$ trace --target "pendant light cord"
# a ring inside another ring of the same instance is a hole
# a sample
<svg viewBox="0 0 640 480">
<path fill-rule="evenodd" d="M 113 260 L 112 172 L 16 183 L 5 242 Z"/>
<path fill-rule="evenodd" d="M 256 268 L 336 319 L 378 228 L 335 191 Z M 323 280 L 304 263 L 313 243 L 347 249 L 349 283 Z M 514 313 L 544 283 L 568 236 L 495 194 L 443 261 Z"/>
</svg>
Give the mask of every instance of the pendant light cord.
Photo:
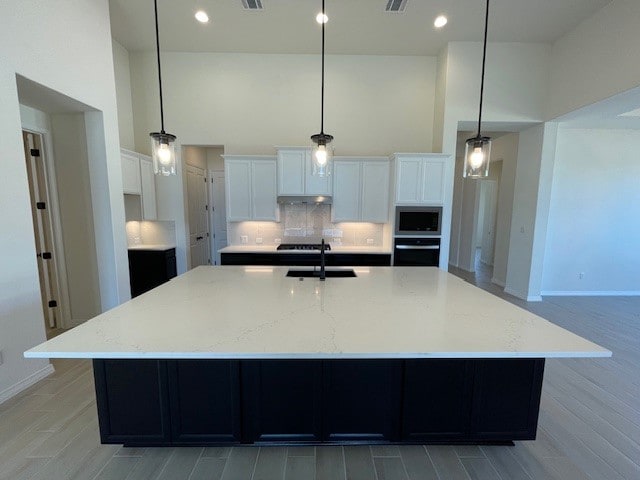
<svg viewBox="0 0 640 480">
<path fill-rule="evenodd" d="M 323 16 L 323 21 L 321 25 L 322 31 L 322 49 L 321 72 L 321 134 L 325 133 L 323 129 L 324 111 L 324 87 L 325 65 L 325 22 Z M 326 15 L 325 8 L 325 0 L 322 0 L 322 15 Z"/>
<path fill-rule="evenodd" d="M 161 65 L 160 56 L 159 32 L 158 21 L 158 15 L 157 0 L 154 0 L 155 21 L 156 43 L 157 62 L 158 68 L 159 91 L 160 105 L 161 127 L 161 133 L 164 134 L 165 133 L 164 126 L 163 98 L 162 89 Z"/>
<path fill-rule="evenodd" d="M 488 26 L 489 12 L 489 0 L 486 0 L 485 28 L 484 33 L 483 53 L 482 62 L 481 84 L 480 91 L 479 117 L 478 122 L 478 131 L 477 136 L 480 137 L 481 135 L 481 124 L 482 116 L 483 96 L 484 88 L 485 66 L 486 61 L 487 39 Z"/>
</svg>

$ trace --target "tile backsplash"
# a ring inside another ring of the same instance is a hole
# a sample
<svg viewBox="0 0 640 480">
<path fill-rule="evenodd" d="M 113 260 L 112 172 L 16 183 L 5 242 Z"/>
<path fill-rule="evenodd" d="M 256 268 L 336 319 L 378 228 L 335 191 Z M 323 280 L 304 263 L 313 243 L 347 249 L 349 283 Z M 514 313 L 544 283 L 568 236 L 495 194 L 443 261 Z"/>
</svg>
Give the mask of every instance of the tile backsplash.
<svg viewBox="0 0 640 480">
<path fill-rule="evenodd" d="M 280 214 L 281 222 L 234 222 L 229 224 L 228 237 L 229 245 L 242 245 L 242 237 L 247 237 L 247 245 L 253 245 L 257 244 L 272 245 L 280 243 L 319 243 L 322 238 L 335 245 L 356 246 L 383 246 L 384 240 L 384 224 L 354 222 L 332 223 L 330 205 L 280 205 Z"/>
<path fill-rule="evenodd" d="M 141 244 L 152 245 L 162 244 L 167 245 L 176 245 L 175 223 L 172 221 L 127 221 L 126 227 L 128 246 L 139 245 Z"/>
</svg>

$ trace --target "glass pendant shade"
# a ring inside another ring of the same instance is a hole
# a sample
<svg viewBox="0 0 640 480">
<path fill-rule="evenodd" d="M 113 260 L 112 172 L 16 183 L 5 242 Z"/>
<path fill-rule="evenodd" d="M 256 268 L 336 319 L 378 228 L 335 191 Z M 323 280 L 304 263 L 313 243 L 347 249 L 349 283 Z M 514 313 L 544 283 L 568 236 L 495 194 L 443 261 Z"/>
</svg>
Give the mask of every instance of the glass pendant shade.
<svg viewBox="0 0 640 480">
<path fill-rule="evenodd" d="M 466 141 L 465 158 L 463 176 L 465 178 L 483 178 L 488 176 L 490 159 L 491 145 L 491 139 L 488 137 L 477 136 Z"/>
<path fill-rule="evenodd" d="M 162 132 L 155 132 L 150 134 L 151 139 L 152 155 L 154 171 L 155 174 L 167 176 L 176 174 L 176 159 L 174 142 L 176 138 L 174 135 Z"/>
<path fill-rule="evenodd" d="M 331 175 L 332 165 L 332 149 L 327 145 L 332 141 L 333 137 L 331 135 L 323 134 L 312 135 L 311 139 L 315 144 L 312 150 L 312 160 L 313 170 L 312 174 L 315 176 L 324 177 Z"/>
</svg>

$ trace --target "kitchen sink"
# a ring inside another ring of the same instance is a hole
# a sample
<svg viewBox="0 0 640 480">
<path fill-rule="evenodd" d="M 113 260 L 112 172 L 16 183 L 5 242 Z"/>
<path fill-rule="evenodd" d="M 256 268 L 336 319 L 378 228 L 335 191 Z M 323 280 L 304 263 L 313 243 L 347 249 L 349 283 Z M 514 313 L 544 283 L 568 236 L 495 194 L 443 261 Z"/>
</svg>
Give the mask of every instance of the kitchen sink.
<svg viewBox="0 0 640 480">
<path fill-rule="evenodd" d="M 285 276 L 289 277 L 293 277 L 304 278 L 308 277 L 315 278 L 320 278 L 320 270 L 312 270 L 290 269 Z M 325 270 L 325 278 L 352 278 L 357 276 L 353 269 L 341 269 L 339 270 Z"/>
</svg>

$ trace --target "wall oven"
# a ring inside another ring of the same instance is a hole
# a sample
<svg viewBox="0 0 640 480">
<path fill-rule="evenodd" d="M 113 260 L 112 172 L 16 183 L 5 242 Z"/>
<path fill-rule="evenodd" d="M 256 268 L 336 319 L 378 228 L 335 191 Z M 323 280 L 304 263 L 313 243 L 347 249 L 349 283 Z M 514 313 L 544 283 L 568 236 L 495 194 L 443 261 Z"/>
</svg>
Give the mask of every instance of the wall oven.
<svg viewBox="0 0 640 480">
<path fill-rule="evenodd" d="M 421 237 L 417 238 L 395 238 L 394 243 L 394 255 L 393 266 L 439 266 L 440 250 L 440 238 L 428 237 Z"/>
<path fill-rule="evenodd" d="M 439 236 L 441 233 L 442 211 L 442 207 L 424 206 L 397 206 L 395 218 L 395 235 L 404 235 Z"/>
</svg>

